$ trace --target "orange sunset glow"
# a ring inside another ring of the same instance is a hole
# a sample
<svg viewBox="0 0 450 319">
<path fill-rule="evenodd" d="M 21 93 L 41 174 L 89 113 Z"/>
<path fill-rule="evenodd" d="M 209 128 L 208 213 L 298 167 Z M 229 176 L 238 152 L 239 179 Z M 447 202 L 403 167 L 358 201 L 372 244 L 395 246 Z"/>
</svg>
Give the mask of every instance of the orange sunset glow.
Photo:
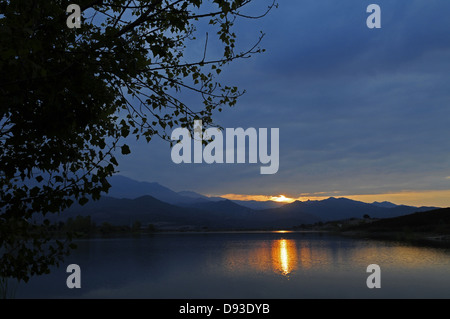
<svg viewBox="0 0 450 319">
<path fill-rule="evenodd" d="M 214 195 L 233 200 L 239 200 L 248 201 L 252 200 L 257 201 L 273 201 L 283 203 L 291 203 L 295 201 L 322 200 L 332 197 L 343 197 L 354 200 L 370 203 L 376 201 L 388 201 L 400 205 L 423 206 L 450 207 L 450 190 L 425 190 L 421 191 L 405 191 L 392 193 L 374 194 L 345 194 L 338 191 L 326 193 L 325 192 L 315 193 L 302 193 L 297 196 L 281 195 L 260 195 L 234 194 Z"/>
<path fill-rule="evenodd" d="M 286 197 L 283 195 L 280 195 L 276 196 L 272 196 L 270 200 L 278 202 L 289 203 L 296 201 L 294 200 L 296 199 Z"/>
</svg>

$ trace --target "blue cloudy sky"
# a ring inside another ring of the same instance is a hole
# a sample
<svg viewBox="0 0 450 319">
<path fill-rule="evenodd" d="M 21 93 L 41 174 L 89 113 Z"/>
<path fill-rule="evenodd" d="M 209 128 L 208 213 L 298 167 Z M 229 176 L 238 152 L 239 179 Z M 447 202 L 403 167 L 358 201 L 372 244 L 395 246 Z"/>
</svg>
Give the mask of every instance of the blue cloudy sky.
<svg viewBox="0 0 450 319">
<path fill-rule="evenodd" d="M 260 164 L 175 164 L 171 161 L 170 146 L 165 142 L 155 139 L 150 142 L 132 142 L 132 154 L 120 158 L 120 174 L 142 181 L 154 181 L 178 191 L 193 190 L 204 194 L 279 195 L 302 199 L 335 196 L 344 196 L 362 200 L 390 200 L 398 203 L 450 206 L 450 18 L 450 0 L 342 0 L 279 0 L 279 6 L 263 19 L 242 21 L 236 24 L 240 45 L 252 44 L 261 29 L 266 34 L 262 44 L 267 52 L 230 64 L 221 74 L 220 81 L 238 86 L 247 91 L 234 108 L 229 108 L 215 117 L 215 122 L 224 127 L 280 128 L 280 170 L 274 175 L 259 174 Z M 374 2 L 381 7 L 381 29 L 368 29 L 366 7 Z M 269 1 L 258 0 L 248 11 L 263 12 Z"/>
</svg>

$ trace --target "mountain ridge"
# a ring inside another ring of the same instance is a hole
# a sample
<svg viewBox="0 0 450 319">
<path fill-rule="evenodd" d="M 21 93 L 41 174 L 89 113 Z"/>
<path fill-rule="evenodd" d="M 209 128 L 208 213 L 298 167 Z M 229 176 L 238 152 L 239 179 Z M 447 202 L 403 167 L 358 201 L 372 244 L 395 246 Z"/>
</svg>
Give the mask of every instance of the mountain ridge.
<svg viewBox="0 0 450 319">
<path fill-rule="evenodd" d="M 188 228 L 197 229 L 201 228 L 216 229 L 247 229 L 281 227 L 287 227 L 312 222 L 311 218 L 307 215 L 300 213 L 290 216 L 290 221 L 277 215 L 261 214 L 257 211 L 234 203 L 228 199 L 221 202 L 211 202 L 203 207 L 199 204 L 194 204 L 190 207 L 186 206 L 178 206 L 163 202 L 149 195 L 145 195 L 134 199 L 118 198 L 103 196 L 100 200 L 89 202 L 83 206 L 76 204 L 71 207 L 56 217 L 52 218 L 52 222 L 65 222 L 69 218 L 76 218 L 76 216 L 91 216 L 91 221 L 97 224 L 108 223 L 114 225 L 130 225 L 137 220 L 144 225 L 152 224 L 159 229 L 171 229 Z"/>
<path fill-rule="evenodd" d="M 369 217 L 374 218 L 390 218 L 433 209 L 437 207 L 418 207 L 394 204 L 387 202 L 364 203 L 343 197 L 339 198 L 332 197 L 322 200 L 295 201 L 288 204 L 282 204 L 275 202 L 263 203 L 258 209 L 252 208 L 259 204 L 254 201 L 238 201 L 217 197 L 211 198 L 193 191 L 176 192 L 158 183 L 139 182 L 123 176 L 117 175 L 111 181 L 112 186 L 108 195 L 103 196 L 99 201 L 91 202 L 83 206 L 75 205 L 62 214 L 69 218 L 78 215 L 91 215 L 94 222 L 99 223 L 107 222 L 112 224 L 129 223 L 137 220 L 145 224 L 154 224 L 160 227 L 226 228 L 237 229 L 294 227 L 303 224 L 311 224 L 330 221 Z"/>
</svg>

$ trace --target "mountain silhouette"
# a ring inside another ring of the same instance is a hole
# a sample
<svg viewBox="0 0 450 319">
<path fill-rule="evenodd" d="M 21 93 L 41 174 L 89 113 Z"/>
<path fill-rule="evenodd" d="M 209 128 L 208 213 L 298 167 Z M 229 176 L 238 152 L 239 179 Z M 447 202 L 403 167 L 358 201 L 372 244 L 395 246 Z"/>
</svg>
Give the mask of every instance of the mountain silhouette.
<svg viewBox="0 0 450 319">
<path fill-rule="evenodd" d="M 116 174 L 109 181 L 112 186 L 108 194 L 97 201 L 91 201 L 83 206 L 76 204 L 59 215 L 52 217 L 53 221 L 66 221 L 69 217 L 84 216 L 91 216 L 92 221 L 98 224 L 105 222 L 115 225 L 130 225 L 136 221 L 140 221 L 143 225 L 153 224 L 160 229 L 178 229 L 183 227 L 200 228 L 206 227 L 214 229 L 238 229 L 283 228 L 329 221 L 356 218 L 363 218 L 366 214 L 373 218 L 391 218 L 428 210 L 435 209 L 435 207 L 417 207 L 393 204 L 388 202 L 375 202 L 371 204 L 344 198 L 330 198 L 323 200 L 296 201 L 288 204 L 274 202 L 234 201 L 217 197 L 212 198 L 192 191 L 176 192 L 157 183 L 141 182 Z"/>
<path fill-rule="evenodd" d="M 390 208 L 382 207 L 371 204 L 344 198 L 338 198 L 330 197 L 330 198 L 323 200 L 296 201 L 290 204 L 287 204 L 281 208 L 267 210 L 267 212 L 275 212 L 279 210 L 291 213 L 300 212 L 308 214 L 313 216 L 324 222 L 327 221 L 355 218 L 363 218 L 364 215 L 368 215 L 373 218 L 384 218 L 400 216 L 420 211 L 424 211 L 433 209 L 436 207 L 416 207 L 401 205 Z"/>
<path fill-rule="evenodd" d="M 120 198 L 135 199 L 142 196 L 148 195 L 165 202 L 176 205 L 187 206 L 197 203 L 202 203 L 214 201 L 222 201 L 226 198 L 216 197 L 209 197 L 193 191 L 184 191 L 176 192 L 156 182 L 140 182 L 121 175 L 115 175 L 108 179 L 108 180 L 111 185 L 110 189 L 106 195 L 111 197 Z M 266 201 L 262 202 L 256 201 L 248 201 L 232 200 L 237 204 L 253 209 L 264 209 L 282 207 L 285 204 L 272 201 Z"/>
<path fill-rule="evenodd" d="M 167 203 L 179 205 L 190 204 L 209 200 L 205 196 L 197 194 L 199 196 L 192 196 L 193 192 L 186 192 L 185 195 L 176 192 L 155 182 L 140 182 L 124 176 L 119 175 L 115 175 L 108 179 L 108 181 L 111 185 L 111 187 L 106 195 L 110 197 L 132 199 L 148 195 Z"/>
<path fill-rule="evenodd" d="M 214 201 L 191 204 L 187 207 L 199 208 L 197 209 L 205 210 L 217 213 L 227 213 L 239 216 L 247 216 L 250 214 L 254 213 L 254 210 L 237 204 L 232 201 L 227 199 L 224 199 L 220 201 Z"/>
<path fill-rule="evenodd" d="M 387 201 L 379 202 L 376 201 L 371 204 L 379 207 L 390 208 L 393 208 L 399 206 L 395 204 Z"/>
<path fill-rule="evenodd" d="M 145 195 L 134 199 L 116 198 L 104 196 L 98 201 L 90 201 L 85 206 L 74 205 L 63 213 L 65 218 L 79 216 L 91 216 L 92 221 L 98 224 L 106 222 L 116 225 L 129 225 L 135 221 L 139 221 L 144 224 L 156 223 L 165 223 L 184 224 L 193 222 L 207 224 L 207 213 L 193 208 L 182 208 L 159 200 L 149 195 Z"/>
<path fill-rule="evenodd" d="M 373 232 L 405 232 L 405 231 L 422 233 L 431 232 L 450 235 L 450 208 L 441 208 L 428 211 L 415 213 L 407 215 L 377 220 L 371 223 L 366 223 L 349 227 L 349 230 L 363 230 Z"/>
<path fill-rule="evenodd" d="M 234 203 L 253 209 L 258 210 L 267 209 L 278 208 L 283 206 L 287 203 L 283 203 L 274 201 L 260 201 L 250 200 L 246 201 L 242 200 L 233 200 Z"/>
<path fill-rule="evenodd" d="M 190 198 L 202 200 L 198 202 L 211 201 L 221 201 L 225 199 L 221 197 L 210 197 L 191 191 L 182 191 L 178 192 L 178 194 L 184 197 L 188 197 Z"/>
<path fill-rule="evenodd" d="M 144 225 L 152 224 L 161 229 L 169 229 L 186 227 L 199 228 L 206 227 L 216 229 L 243 229 L 287 227 L 293 225 L 309 223 L 312 219 L 302 213 L 297 213 L 293 216 L 282 216 L 275 214 L 266 214 L 234 203 L 228 200 L 213 202 L 192 204 L 190 207 L 173 205 L 159 200 L 151 196 L 147 195 L 135 199 L 117 198 L 103 196 L 99 201 L 92 201 L 83 206 L 75 204 L 51 221 L 65 221 L 69 218 L 74 218 L 79 215 L 84 216 L 91 216 L 91 220 L 97 224 L 107 222 L 113 225 L 130 225 L 137 220 Z"/>
</svg>

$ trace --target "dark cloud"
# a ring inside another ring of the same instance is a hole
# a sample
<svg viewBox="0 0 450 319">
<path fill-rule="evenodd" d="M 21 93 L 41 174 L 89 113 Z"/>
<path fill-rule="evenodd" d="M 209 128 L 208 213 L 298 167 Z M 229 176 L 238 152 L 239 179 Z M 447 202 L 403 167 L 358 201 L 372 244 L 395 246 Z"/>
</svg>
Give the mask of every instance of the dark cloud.
<svg viewBox="0 0 450 319">
<path fill-rule="evenodd" d="M 259 175 L 260 164 L 175 165 L 171 161 L 169 148 L 162 142 L 136 144 L 134 154 L 122 160 L 121 169 L 125 175 L 142 180 L 157 181 L 177 190 L 192 189 L 206 193 L 233 193 L 260 194 L 345 191 L 355 193 L 395 191 L 405 189 L 448 189 L 450 170 L 450 21 L 448 17 L 450 2 L 443 0 L 430 2 L 425 0 L 405 1 L 376 1 L 382 9 L 382 29 L 370 30 L 365 25 L 367 1 L 304 0 L 300 1 L 282 1 L 279 8 L 251 27 L 246 23 L 238 26 L 243 36 L 240 41 L 247 44 L 261 28 L 267 33 L 263 43 L 268 52 L 230 65 L 223 73 L 223 80 L 248 90 L 234 109 L 227 109 L 216 117 L 216 121 L 225 127 L 280 127 L 280 170 L 273 176 Z"/>
</svg>

